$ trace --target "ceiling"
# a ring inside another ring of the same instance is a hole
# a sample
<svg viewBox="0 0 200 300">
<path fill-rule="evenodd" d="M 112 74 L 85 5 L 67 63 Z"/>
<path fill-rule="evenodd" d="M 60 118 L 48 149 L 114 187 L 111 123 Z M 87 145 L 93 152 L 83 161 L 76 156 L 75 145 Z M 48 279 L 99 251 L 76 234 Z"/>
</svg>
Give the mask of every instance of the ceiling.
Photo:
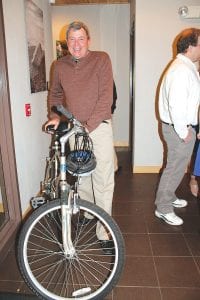
<svg viewBox="0 0 200 300">
<path fill-rule="evenodd" d="M 79 4 L 121 4 L 128 3 L 131 1 L 129 0 L 98 0 L 50 0 L 50 3 L 53 5 L 65 5 L 74 4 L 72 5 Z"/>
</svg>

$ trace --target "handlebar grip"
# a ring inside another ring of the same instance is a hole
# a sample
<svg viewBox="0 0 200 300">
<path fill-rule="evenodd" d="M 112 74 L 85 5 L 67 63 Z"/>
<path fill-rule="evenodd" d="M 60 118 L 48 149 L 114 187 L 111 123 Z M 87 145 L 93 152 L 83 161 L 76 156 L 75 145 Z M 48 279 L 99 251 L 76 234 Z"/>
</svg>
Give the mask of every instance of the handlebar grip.
<svg viewBox="0 0 200 300">
<path fill-rule="evenodd" d="M 63 105 L 57 105 L 56 107 L 58 111 L 62 113 L 66 118 L 67 116 L 67 119 L 72 120 L 74 118 L 72 114 L 65 108 L 64 109 Z"/>
</svg>

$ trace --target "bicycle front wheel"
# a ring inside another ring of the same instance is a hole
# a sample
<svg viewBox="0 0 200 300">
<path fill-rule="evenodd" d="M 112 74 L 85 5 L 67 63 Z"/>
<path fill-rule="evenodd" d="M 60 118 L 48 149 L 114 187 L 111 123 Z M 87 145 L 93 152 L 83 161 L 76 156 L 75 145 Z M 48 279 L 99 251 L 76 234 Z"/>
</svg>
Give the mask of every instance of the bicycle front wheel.
<svg viewBox="0 0 200 300">
<path fill-rule="evenodd" d="M 103 299 L 112 289 L 117 283 L 123 270 L 124 260 L 124 243 L 122 235 L 116 222 L 103 210 L 99 207 L 87 201 L 78 199 L 77 202 L 78 212 L 72 213 L 71 224 L 71 232 L 72 240 L 75 251 L 74 255 L 70 257 L 65 256 L 62 240 L 61 209 L 60 200 L 54 200 L 40 207 L 34 211 L 24 225 L 19 236 L 18 251 L 18 261 L 21 272 L 26 282 L 35 294 L 42 299 L 53 299 L 57 300 L 78 299 L 84 300 L 95 299 Z M 97 224 L 101 224 L 106 231 L 112 244 L 112 250 L 109 255 L 102 247 L 102 243 L 98 239 L 96 235 L 96 228 Z M 84 216 L 87 212 L 92 219 L 88 222 L 84 222 Z"/>
</svg>

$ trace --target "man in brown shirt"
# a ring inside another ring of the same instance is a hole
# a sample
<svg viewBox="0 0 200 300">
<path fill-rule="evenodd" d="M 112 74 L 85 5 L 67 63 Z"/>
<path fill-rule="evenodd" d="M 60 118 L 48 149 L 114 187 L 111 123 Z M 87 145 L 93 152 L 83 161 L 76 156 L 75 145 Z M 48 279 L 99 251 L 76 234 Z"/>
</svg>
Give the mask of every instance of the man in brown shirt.
<svg viewBox="0 0 200 300">
<path fill-rule="evenodd" d="M 74 22 L 69 25 L 66 33 L 67 43 L 70 54 L 59 59 L 54 66 L 52 81 L 48 100 L 50 108 L 55 105 L 62 104 L 84 125 L 90 136 L 93 142 L 94 152 L 97 162 L 97 166 L 92 176 L 92 182 L 90 177 L 83 178 L 82 184 L 79 187 L 79 194 L 82 199 L 94 202 L 101 207 L 108 213 L 111 214 L 114 185 L 114 178 L 113 135 L 111 121 L 111 107 L 113 100 L 113 78 L 111 62 L 107 53 L 98 51 L 89 51 L 90 37 L 87 26 L 81 22 Z M 109 249 L 111 242 L 101 226 L 97 226 L 97 235 L 103 247 L 107 244 Z M 59 116 L 50 111 L 50 119 L 45 126 L 53 124 L 56 129 L 60 121 Z"/>
</svg>

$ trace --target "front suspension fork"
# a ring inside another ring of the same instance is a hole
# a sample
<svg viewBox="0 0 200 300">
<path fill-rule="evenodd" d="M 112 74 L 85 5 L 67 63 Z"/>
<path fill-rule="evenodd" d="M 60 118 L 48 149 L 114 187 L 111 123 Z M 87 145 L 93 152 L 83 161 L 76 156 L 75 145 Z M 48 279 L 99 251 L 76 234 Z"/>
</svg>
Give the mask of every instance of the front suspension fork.
<svg viewBox="0 0 200 300">
<path fill-rule="evenodd" d="M 71 195 L 71 191 L 69 191 L 69 185 L 65 182 L 61 182 L 61 211 L 62 231 L 62 239 L 63 243 L 64 253 L 67 258 L 69 258 L 73 257 L 75 253 L 75 249 L 73 245 L 71 231 L 71 220 L 72 214 Z"/>
</svg>

